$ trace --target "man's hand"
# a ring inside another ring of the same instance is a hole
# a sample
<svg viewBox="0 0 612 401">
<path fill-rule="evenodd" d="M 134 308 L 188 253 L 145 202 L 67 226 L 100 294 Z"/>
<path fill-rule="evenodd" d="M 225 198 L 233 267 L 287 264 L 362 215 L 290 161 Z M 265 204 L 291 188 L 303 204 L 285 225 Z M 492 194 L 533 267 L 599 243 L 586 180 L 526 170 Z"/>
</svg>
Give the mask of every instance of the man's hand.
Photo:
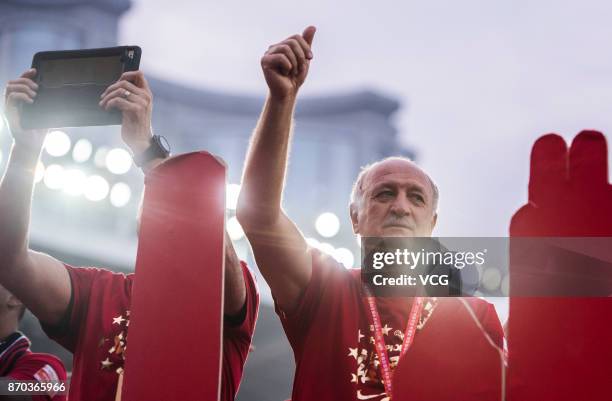
<svg viewBox="0 0 612 401">
<path fill-rule="evenodd" d="M 312 43 L 316 29 L 314 26 L 308 26 L 301 35 L 296 34 L 279 43 L 270 46 L 264 55 L 261 60 L 261 64 L 265 78 L 269 88 L 271 97 L 278 99 L 294 98 L 307 76 L 310 62 L 313 56 L 311 49 Z"/>
<path fill-rule="evenodd" d="M 33 80 L 36 74 L 36 69 L 29 69 L 22 74 L 19 78 L 9 81 L 5 90 L 5 113 L 7 120 L 9 129 L 17 145 L 24 145 L 24 147 L 30 149 L 34 152 L 39 152 L 44 142 L 47 130 L 23 130 L 21 123 L 20 108 L 25 103 L 32 104 L 37 94 L 38 86 Z"/>
<path fill-rule="evenodd" d="M 121 133 L 123 141 L 131 149 L 134 154 L 139 154 L 145 151 L 149 146 L 152 135 L 151 120 L 153 101 L 152 103 L 153 96 L 146 79 L 141 71 L 130 71 L 122 74 L 119 80 L 115 83 L 111 85 L 102 93 L 99 105 L 106 110 L 116 109 L 122 111 L 122 129 Z"/>
</svg>

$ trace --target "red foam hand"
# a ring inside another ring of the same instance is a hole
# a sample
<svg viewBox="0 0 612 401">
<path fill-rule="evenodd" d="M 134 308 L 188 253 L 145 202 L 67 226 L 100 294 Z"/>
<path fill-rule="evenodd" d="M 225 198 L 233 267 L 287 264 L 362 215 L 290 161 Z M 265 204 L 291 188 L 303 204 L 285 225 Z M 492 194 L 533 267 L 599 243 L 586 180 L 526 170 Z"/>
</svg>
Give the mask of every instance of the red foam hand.
<svg viewBox="0 0 612 401">
<path fill-rule="evenodd" d="M 529 188 L 529 202 L 514 214 L 510 227 L 511 242 L 510 267 L 510 315 L 508 325 L 509 363 L 507 397 L 509 401 L 550 400 L 610 400 L 607 387 L 612 373 L 610 362 L 612 356 L 612 298 L 584 297 L 588 295 L 606 296 L 612 293 L 610 261 L 612 256 L 612 215 L 612 187 L 608 182 L 607 148 L 604 136 L 596 131 L 582 131 L 573 141 L 569 150 L 561 137 L 553 134 L 544 136 L 537 140 L 532 149 Z M 566 237 L 549 240 L 530 240 L 522 237 Z"/>
<path fill-rule="evenodd" d="M 223 266 L 225 166 L 214 156 L 204 151 L 176 156 L 166 161 L 147 174 L 134 286 L 132 296 L 129 336 L 129 347 L 126 351 L 125 381 L 121 401 L 163 400 L 167 401 L 218 400 L 221 374 Z"/>
</svg>

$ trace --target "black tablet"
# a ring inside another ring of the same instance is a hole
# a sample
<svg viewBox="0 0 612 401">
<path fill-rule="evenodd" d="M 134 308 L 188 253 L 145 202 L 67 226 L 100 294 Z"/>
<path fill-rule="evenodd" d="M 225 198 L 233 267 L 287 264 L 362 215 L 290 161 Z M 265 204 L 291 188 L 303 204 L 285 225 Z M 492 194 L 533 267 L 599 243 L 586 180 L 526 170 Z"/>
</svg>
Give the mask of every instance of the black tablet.
<svg viewBox="0 0 612 401">
<path fill-rule="evenodd" d="M 40 128 L 50 128 L 107 125 L 121 124 L 121 115 L 119 111 L 105 111 L 98 105 L 102 92 L 111 84 L 118 80 L 123 72 L 138 70 L 140 62 L 141 50 L 138 46 L 122 46 L 109 48 L 39 52 L 34 55 L 32 65 L 38 71 L 35 80 L 39 86 L 38 92 L 32 104 L 24 104 L 22 110 L 22 126 L 27 129 Z"/>
</svg>

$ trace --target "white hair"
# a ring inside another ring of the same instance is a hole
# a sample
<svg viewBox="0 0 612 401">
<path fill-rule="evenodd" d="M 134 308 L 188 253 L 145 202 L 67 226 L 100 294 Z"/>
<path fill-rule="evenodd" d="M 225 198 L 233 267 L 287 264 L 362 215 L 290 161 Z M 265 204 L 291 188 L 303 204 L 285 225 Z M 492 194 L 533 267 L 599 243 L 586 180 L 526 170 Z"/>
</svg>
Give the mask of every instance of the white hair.
<svg viewBox="0 0 612 401">
<path fill-rule="evenodd" d="M 374 168 L 387 161 L 406 161 L 416 165 L 410 158 L 399 156 L 391 156 L 367 165 L 363 167 L 358 175 L 356 180 L 353 185 L 351 194 L 350 203 L 351 205 L 355 204 L 356 205 L 360 204 L 363 199 L 363 182 L 367 174 Z M 433 209 L 435 213 L 437 210 L 439 198 L 439 191 L 437 186 L 428 174 L 422 170 L 427 178 L 431 186 L 433 194 Z"/>
</svg>

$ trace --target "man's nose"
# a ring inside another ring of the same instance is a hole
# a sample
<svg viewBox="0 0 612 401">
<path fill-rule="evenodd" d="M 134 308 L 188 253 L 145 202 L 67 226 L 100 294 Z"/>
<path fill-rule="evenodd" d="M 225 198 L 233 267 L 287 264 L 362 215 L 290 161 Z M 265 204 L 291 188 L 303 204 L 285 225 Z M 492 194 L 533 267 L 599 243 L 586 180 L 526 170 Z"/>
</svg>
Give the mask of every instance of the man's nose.
<svg viewBox="0 0 612 401">
<path fill-rule="evenodd" d="M 391 206 L 391 213 L 399 217 L 403 217 L 410 214 L 411 210 L 410 207 L 410 203 L 408 199 L 404 195 L 400 195 L 396 197 Z"/>
</svg>

